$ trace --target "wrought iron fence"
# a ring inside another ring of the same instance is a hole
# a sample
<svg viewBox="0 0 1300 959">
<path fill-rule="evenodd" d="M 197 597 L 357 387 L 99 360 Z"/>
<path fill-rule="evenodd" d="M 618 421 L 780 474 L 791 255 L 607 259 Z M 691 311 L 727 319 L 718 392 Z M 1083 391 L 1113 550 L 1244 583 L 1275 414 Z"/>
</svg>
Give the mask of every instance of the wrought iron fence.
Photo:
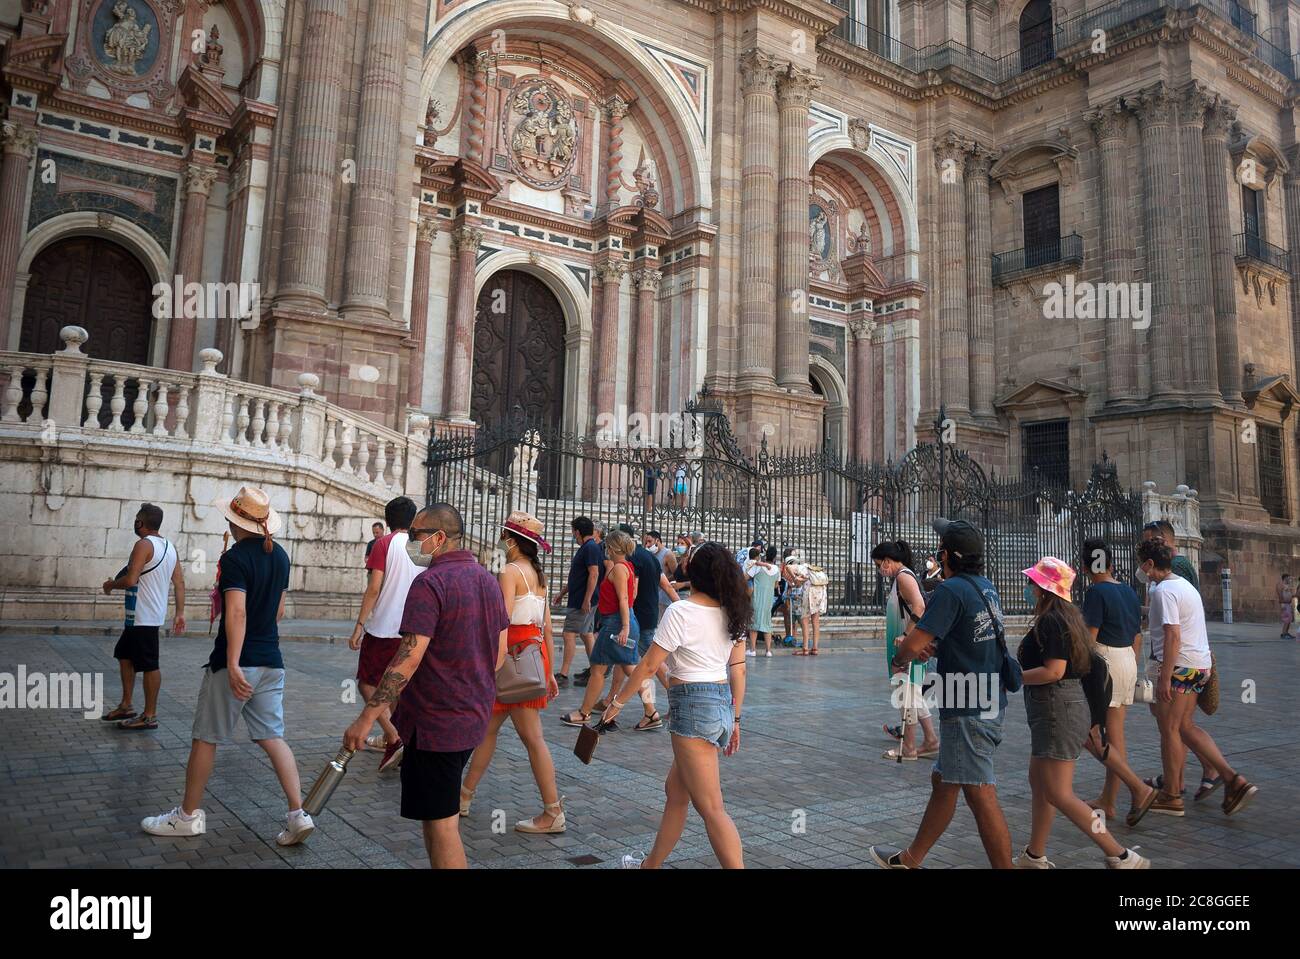
<svg viewBox="0 0 1300 959">
<path fill-rule="evenodd" d="M 720 405 L 707 395 L 689 404 L 661 445 L 638 445 L 625 437 L 585 438 L 527 421 L 519 410 L 507 421 L 464 434 L 433 437 L 427 462 L 429 501 L 455 504 L 464 517 L 467 546 L 491 567 L 501 561 L 493 556 L 501 524 L 512 509 L 527 509 L 543 522 L 555 552 L 541 558 L 553 593 L 564 582 L 572 553 L 571 520 L 582 514 L 609 529 L 628 522 L 640 533 L 657 529 L 669 544 L 677 534 L 697 532 L 736 551 L 760 537 L 769 545 L 799 547 L 829 574 L 828 610 L 831 615 L 881 614 L 884 586 L 869 556 L 881 540 L 907 539 L 919 564 L 939 546 L 930 522 L 937 516 L 966 519 L 986 532 L 986 573 L 998 588 L 1008 612 L 1026 612 L 1020 571 L 1044 555 L 1055 555 L 1077 566 L 1084 539 L 1098 535 L 1116 546 L 1117 576 L 1132 575 L 1132 544 L 1143 522 L 1140 495 L 1120 488 L 1113 463 L 1098 463 L 1086 488 L 1078 492 L 1056 488 L 1034 476 L 1014 480 L 991 478 L 965 450 L 940 441 L 921 443 L 897 463 L 859 463 L 822 450 L 771 451 L 765 437 L 754 457 L 743 452 Z M 1081 600 L 1085 576 L 1074 587 Z"/>
<path fill-rule="evenodd" d="M 992 278 L 996 282 L 1009 275 L 1026 270 L 1057 263 L 1078 264 L 1083 260 L 1083 242 L 1080 234 L 1072 233 L 1065 236 L 1052 238 L 1016 250 L 992 254 Z"/>
<path fill-rule="evenodd" d="M 1256 234 L 1244 232 L 1234 235 L 1234 256 L 1240 258 L 1244 257 L 1252 259 L 1290 273 L 1290 261 L 1288 251 L 1267 242 Z"/>
</svg>

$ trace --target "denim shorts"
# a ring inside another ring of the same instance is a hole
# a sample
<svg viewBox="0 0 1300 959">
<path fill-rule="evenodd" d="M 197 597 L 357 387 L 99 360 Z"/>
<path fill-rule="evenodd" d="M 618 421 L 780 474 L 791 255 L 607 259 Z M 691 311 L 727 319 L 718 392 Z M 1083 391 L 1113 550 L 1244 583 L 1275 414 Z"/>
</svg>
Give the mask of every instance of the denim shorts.
<svg viewBox="0 0 1300 959">
<path fill-rule="evenodd" d="M 940 754 L 934 765 L 934 771 L 945 784 L 979 785 L 992 785 L 996 784 L 993 761 L 994 754 L 1002 739 L 1003 711 L 996 719 L 985 719 L 978 715 L 949 717 L 940 719 Z"/>
<path fill-rule="evenodd" d="M 638 657 L 642 658 L 645 656 L 654 640 L 655 635 L 657 631 L 657 627 L 649 629 L 642 629 L 640 633 L 640 637 L 638 641 Z"/>
<path fill-rule="evenodd" d="M 672 735 L 707 740 L 722 749 L 729 742 L 734 724 L 730 683 L 707 683 L 687 683 L 669 686 L 669 730 Z"/>
<path fill-rule="evenodd" d="M 1091 728 L 1091 711 L 1079 679 L 1063 679 L 1053 684 L 1024 686 L 1024 698 L 1031 738 L 1031 757 L 1073 762 L 1079 758 Z"/>
<path fill-rule="evenodd" d="M 206 665 L 196 705 L 191 739 L 215 744 L 232 742 L 236 720 L 242 716 L 252 741 L 284 738 L 283 700 L 285 669 L 269 667 L 241 667 L 245 679 L 253 689 L 252 697 L 244 702 L 236 698 L 230 688 L 228 671 L 224 669 L 214 672 Z"/>
</svg>

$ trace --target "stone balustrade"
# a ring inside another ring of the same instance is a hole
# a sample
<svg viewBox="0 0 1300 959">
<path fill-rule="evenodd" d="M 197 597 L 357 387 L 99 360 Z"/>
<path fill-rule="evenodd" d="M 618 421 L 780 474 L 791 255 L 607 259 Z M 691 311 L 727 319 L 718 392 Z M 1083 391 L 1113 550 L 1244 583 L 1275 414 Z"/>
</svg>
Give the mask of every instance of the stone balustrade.
<svg viewBox="0 0 1300 959">
<path fill-rule="evenodd" d="M 202 368 L 195 374 L 95 359 L 80 349 L 89 337 L 81 327 L 67 327 L 60 332 L 66 349 L 51 355 L 0 352 L 0 429 L 39 432 L 44 444 L 74 438 L 82 442 L 162 444 L 170 448 L 187 445 L 203 449 L 220 448 L 224 454 L 264 466 L 276 463 L 313 468 L 332 480 L 379 497 L 404 492 L 420 501 L 424 487 L 423 465 L 429 436 L 429 419 L 418 414 L 409 418 L 405 435 L 328 402 L 316 392 L 320 379 L 310 372 L 299 375 L 299 392 L 240 382 L 215 371 L 224 356 L 215 348 L 200 352 Z"/>
<path fill-rule="evenodd" d="M 1142 485 L 1143 522 L 1147 523 L 1157 521 L 1167 521 L 1173 526 L 1178 543 L 1179 551 L 1186 555 L 1198 569 L 1202 540 L 1198 491 L 1180 483 L 1170 495 L 1157 492 L 1154 481 L 1146 481 Z"/>
</svg>

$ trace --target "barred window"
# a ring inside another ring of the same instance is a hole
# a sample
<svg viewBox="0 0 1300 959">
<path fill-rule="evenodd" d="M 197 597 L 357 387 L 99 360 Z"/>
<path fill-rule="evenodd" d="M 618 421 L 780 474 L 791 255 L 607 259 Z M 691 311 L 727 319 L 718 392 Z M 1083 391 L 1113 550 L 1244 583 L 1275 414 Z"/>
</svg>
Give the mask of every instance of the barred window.
<svg viewBox="0 0 1300 959">
<path fill-rule="evenodd" d="M 1021 438 L 1022 472 L 1025 477 L 1032 476 L 1035 468 L 1042 483 L 1063 488 L 1069 488 L 1069 419 L 1054 420 L 1023 424 Z"/>
<path fill-rule="evenodd" d="M 1257 446 L 1261 503 L 1272 517 L 1283 519 L 1287 518 L 1286 489 L 1284 469 L 1282 432 L 1280 428 L 1271 426 L 1257 426 Z"/>
</svg>

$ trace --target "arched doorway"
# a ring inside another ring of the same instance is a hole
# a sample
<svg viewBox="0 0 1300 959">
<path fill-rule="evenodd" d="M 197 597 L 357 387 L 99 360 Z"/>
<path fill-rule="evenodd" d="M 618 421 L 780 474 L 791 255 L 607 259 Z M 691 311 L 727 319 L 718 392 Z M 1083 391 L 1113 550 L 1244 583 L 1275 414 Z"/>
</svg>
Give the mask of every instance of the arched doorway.
<svg viewBox="0 0 1300 959">
<path fill-rule="evenodd" d="M 494 274 L 483 286 L 478 297 L 474 335 L 471 417 L 481 424 L 496 424 L 507 418 L 518 405 L 531 423 L 558 428 L 562 424 L 565 371 L 565 315 L 558 299 L 544 282 L 527 272 L 507 269 Z"/>
<path fill-rule="evenodd" d="M 77 236 L 55 242 L 37 253 L 30 268 L 30 279 L 25 299 L 19 349 L 24 352 L 51 353 L 63 348 L 58 331 L 69 324 L 84 327 L 89 333 L 87 352 L 99 359 L 148 365 L 152 332 L 152 285 L 147 272 L 138 259 L 120 245 L 99 237 Z"/>
</svg>

